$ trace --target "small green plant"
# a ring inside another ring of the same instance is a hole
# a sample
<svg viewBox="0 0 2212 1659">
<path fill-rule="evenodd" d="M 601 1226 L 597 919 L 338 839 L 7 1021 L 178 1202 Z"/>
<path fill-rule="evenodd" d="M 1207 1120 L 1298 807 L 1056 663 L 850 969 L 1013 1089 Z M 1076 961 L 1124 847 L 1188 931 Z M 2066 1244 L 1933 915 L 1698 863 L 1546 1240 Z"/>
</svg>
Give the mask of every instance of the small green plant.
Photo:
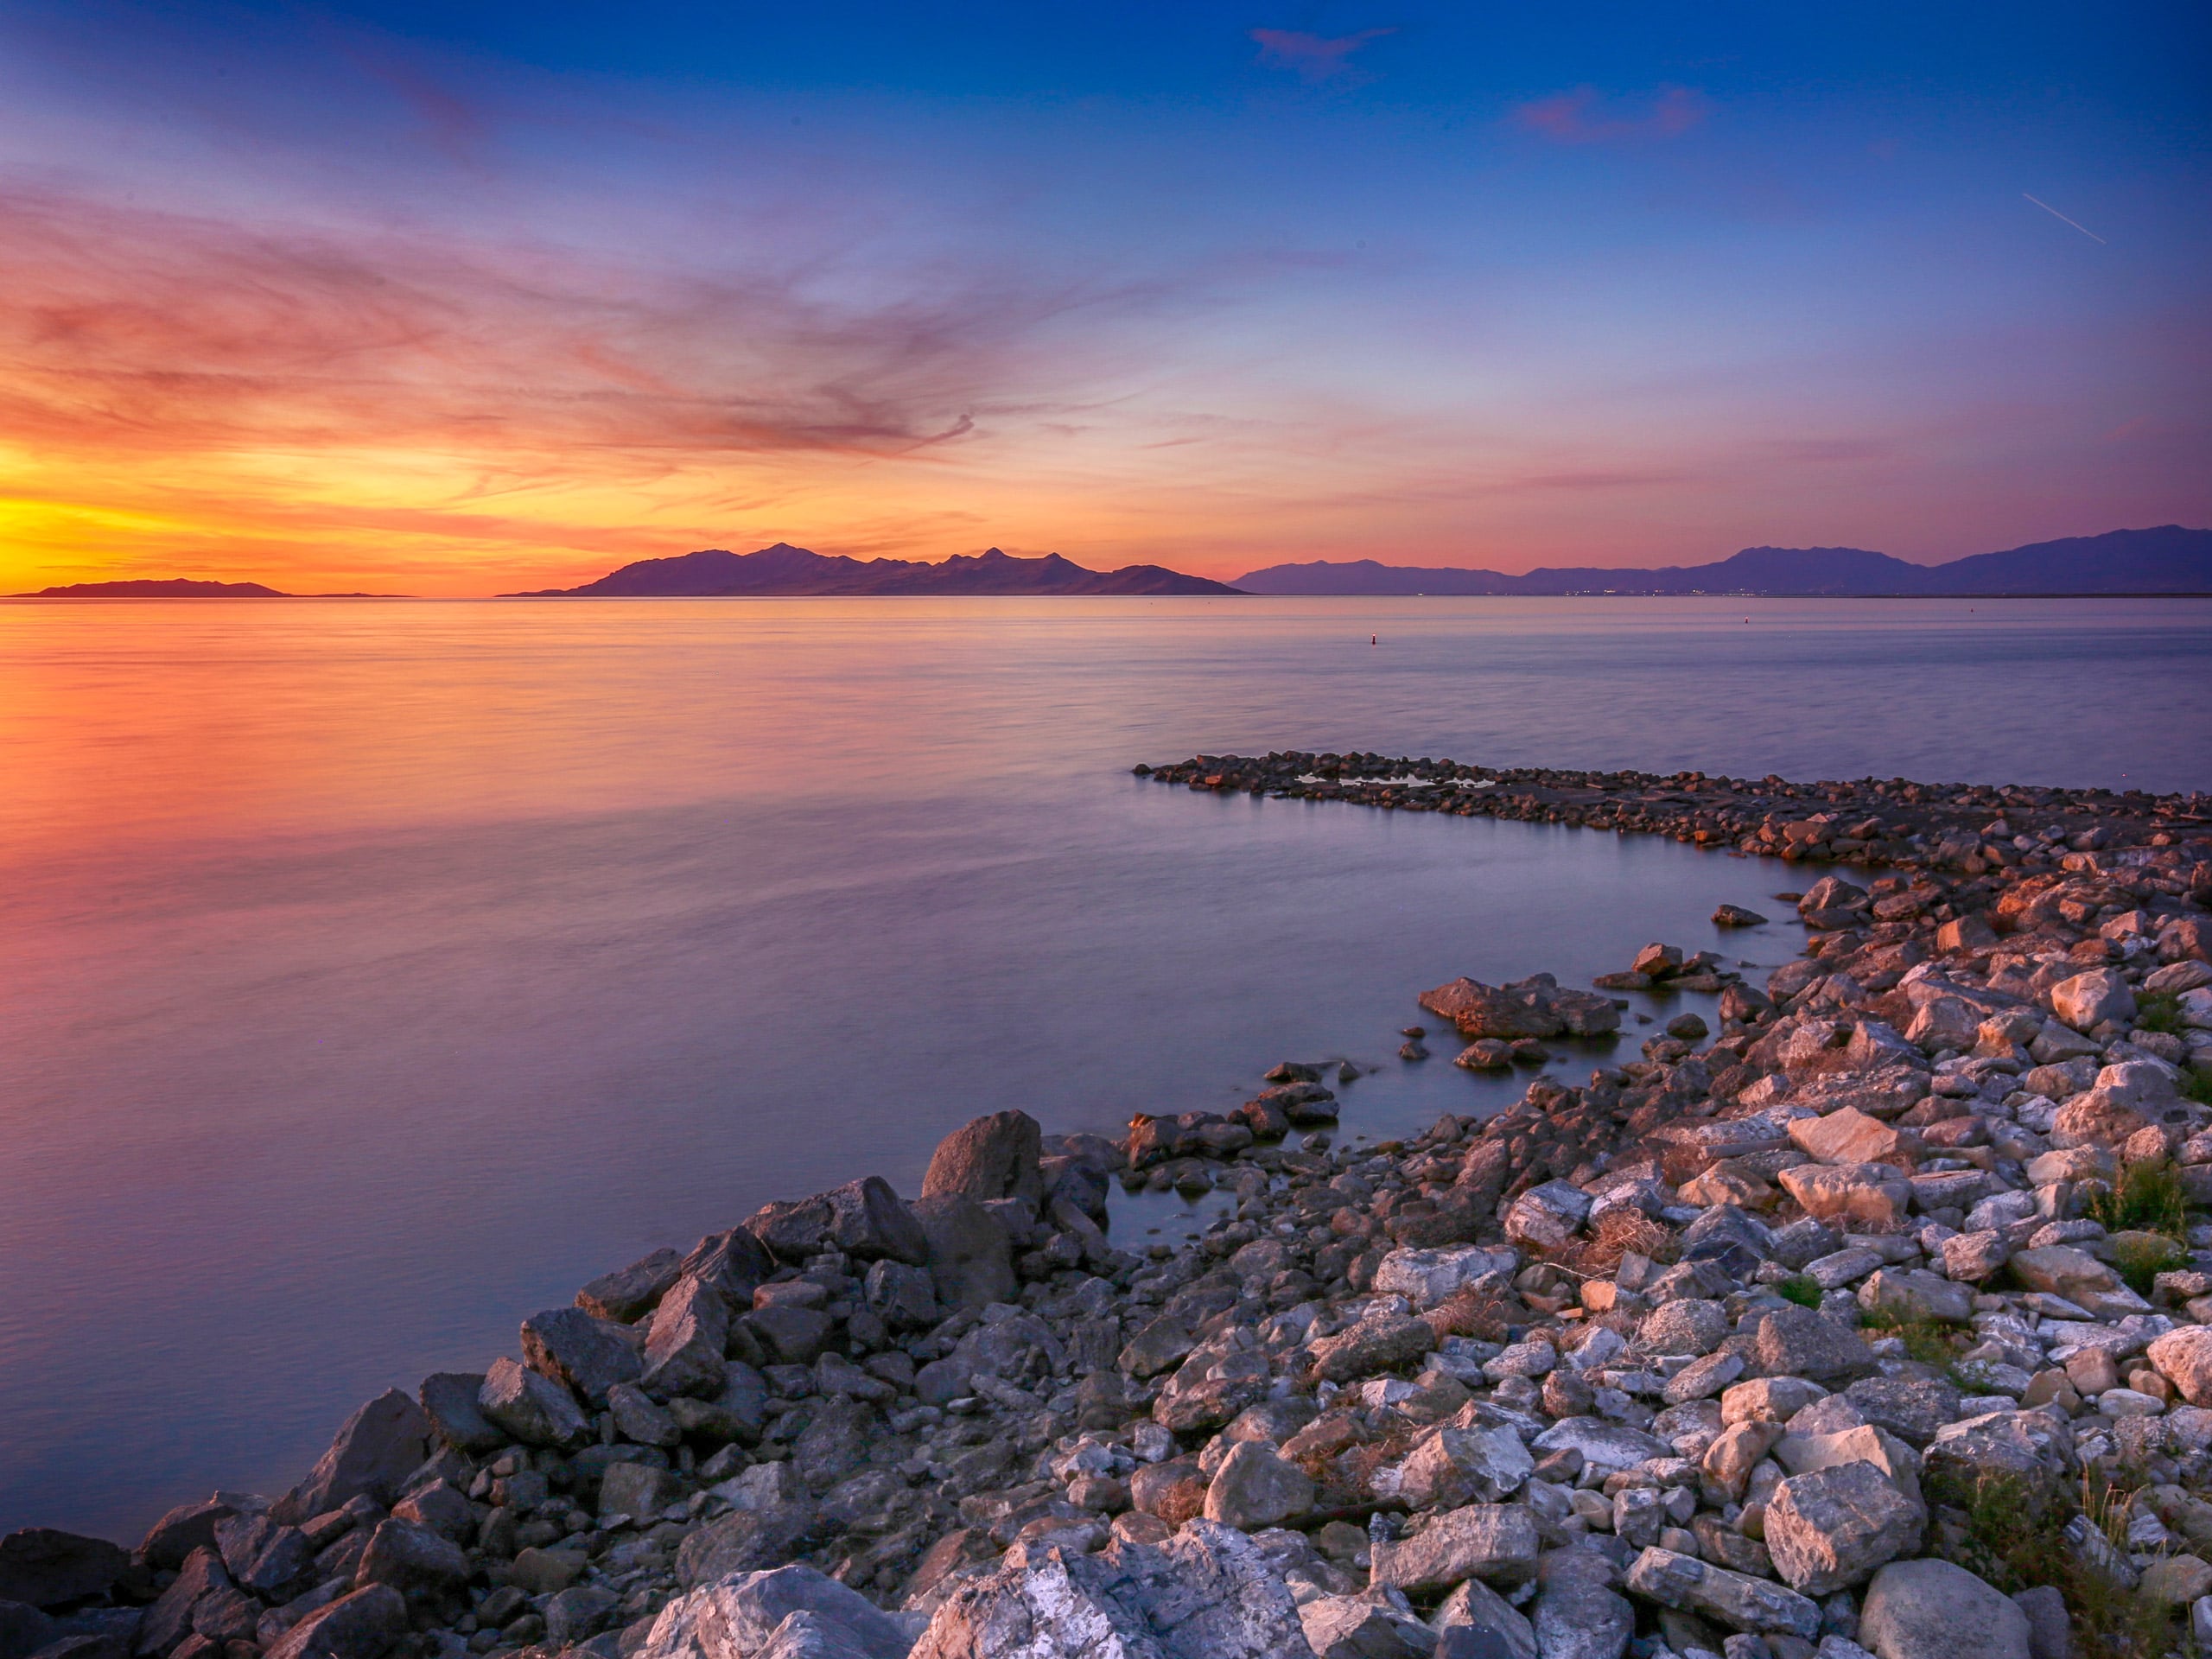
<svg viewBox="0 0 2212 1659">
<path fill-rule="evenodd" d="M 2199 1104 L 2212 1106 L 2212 1070 L 2192 1069 L 2185 1071 L 2179 1086 L 2179 1091 L 2186 1098 Z"/>
<path fill-rule="evenodd" d="M 2083 1659 L 2145 1659 L 2167 1652 L 2174 1631 L 2170 1610 L 2138 1594 L 2075 1550 L 2064 1535 L 2068 1523 L 2079 1515 L 2122 1551 L 2134 1492 L 2085 1473 L 2078 1494 L 2056 1482 L 2033 1483 L 2017 1476 L 1969 1473 L 1952 1467 L 1930 1475 L 1925 1491 L 1940 1519 L 1929 1539 L 1931 1548 L 2009 1594 L 2041 1584 L 2057 1588 L 2067 1604 L 2076 1652 Z"/>
<path fill-rule="evenodd" d="M 2187 1256 L 2179 1243 L 2164 1233 L 2135 1232 L 2112 1236 L 2113 1264 L 2127 1285 L 2140 1295 L 2150 1295 L 2157 1274 L 2184 1264 Z"/>
<path fill-rule="evenodd" d="M 1862 1314 L 1862 1327 L 1886 1337 L 1896 1337 L 1903 1341 L 1908 1357 L 1918 1363 L 1945 1370 L 1959 1353 L 1958 1332 L 1952 1327 L 1934 1319 L 1905 1318 L 1891 1310 L 1876 1308 Z"/>
<path fill-rule="evenodd" d="M 2187 1239 L 2186 1200 L 2180 1166 L 2169 1158 L 2141 1161 L 2126 1166 L 2109 1191 L 2091 1195 L 2087 1214 L 2111 1232 L 2155 1232 L 2164 1234 L 2181 1244 Z"/>
<path fill-rule="evenodd" d="M 1815 1281 L 1807 1274 L 1799 1273 L 1777 1281 L 1773 1287 L 1777 1294 L 1789 1301 L 1808 1308 L 1818 1310 L 1822 1299 L 1822 1291 Z"/>
<path fill-rule="evenodd" d="M 2170 992 L 2145 992 L 2139 994 L 2133 1025 L 2137 1029 L 2178 1035 L 2184 1030 L 2178 994 Z"/>
</svg>

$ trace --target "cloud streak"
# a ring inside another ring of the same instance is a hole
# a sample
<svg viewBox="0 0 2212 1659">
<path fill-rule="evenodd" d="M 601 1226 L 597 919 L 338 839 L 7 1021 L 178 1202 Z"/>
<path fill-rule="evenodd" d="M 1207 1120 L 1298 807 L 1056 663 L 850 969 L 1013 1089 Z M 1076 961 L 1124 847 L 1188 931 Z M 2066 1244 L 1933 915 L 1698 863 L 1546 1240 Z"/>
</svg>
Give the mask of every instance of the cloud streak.
<svg viewBox="0 0 2212 1659">
<path fill-rule="evenodd" d="M 1643 99 L 1608 98 L 1594 87 L 1586 85 L 1516 106 L 1510 118 L 1514 125 L 1559 143 L 1584 144 L 1650 141 L 1676 137 L 1703 123 L 1709 112 L 1708 101 L 1696 90 L 1669 84 Z"/>
<path fill-rule="evenodd" d="M 1338 37 L 1325 37 L 1307 32 L 1256 28 L 1249 31 L 1249 37 L 1260 47 L 1260 60 L 1270 67 L 1292 70 L 1310 85 L 1352 78 L 1363 73 L 1350 61 L 1353 54 L 1372 41 L 1397 33 L 1395 27 L 1376 27 Z"/>
</svg>

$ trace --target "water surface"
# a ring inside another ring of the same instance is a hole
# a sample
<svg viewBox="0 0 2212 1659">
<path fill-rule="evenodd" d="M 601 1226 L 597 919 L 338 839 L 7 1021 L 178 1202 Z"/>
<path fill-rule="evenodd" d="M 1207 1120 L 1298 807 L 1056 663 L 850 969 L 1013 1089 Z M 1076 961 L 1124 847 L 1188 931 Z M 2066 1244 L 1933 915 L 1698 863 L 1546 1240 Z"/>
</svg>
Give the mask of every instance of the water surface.
<svg viewBox="0 0 2212 1659">
<path fill-rule="evenodd" d="M 1380 1136 L 1505 1099 L 1520 1086 L 1392 1058 L 1417 990 L 1459 973 L 1587 979 L 1651 939 L 1720 944 L 1705 918 L 1724 899 L 1778 914 L 1779 868 L 1598 832 L 1201 795 L 1131 779 L 1128 766 L 1204 751 L 1359 747 L 1484 762 L 2178 787 L 2212 784 L 2212 606 L 2191 601 L 806 601 L 335 603 L 95 602 L 0 605 L 0 1529 L 41 1522 L 130 1537 L 165 1506 L 219 1484 L 277 1491 L 296 1479 L 360 1398 L 512 1349 L 516 1319 L 645 1250 L 730 1224 L 758 1205 L 875 1171 L 911 1192 L 937 1138 L 975 1113 L 1019 1106 L 1055 1129 L 1114 1129 L 1131 1113 L 1232 1106 L 1274 1059 L 1342 1053 L 1382 1069 L 1346 1090 L 1345 1131 Z M 1780 925 L 1725 945 L 1765 966 L 1796 949 Z M 1116 1220 L 1128 1243 L 1183 1225 L 1156 1204 Z"/>
</svg>

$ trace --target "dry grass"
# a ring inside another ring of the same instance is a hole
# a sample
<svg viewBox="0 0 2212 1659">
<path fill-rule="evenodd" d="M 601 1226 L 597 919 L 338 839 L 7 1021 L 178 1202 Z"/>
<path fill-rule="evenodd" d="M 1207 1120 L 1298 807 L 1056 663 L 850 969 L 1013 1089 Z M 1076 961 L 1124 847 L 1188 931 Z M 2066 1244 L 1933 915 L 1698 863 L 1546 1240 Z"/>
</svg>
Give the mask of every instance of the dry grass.
<svg viewBox="0 0 2212 1659">
<path fill-rule="evenodd" d="M 1632 1208 L 1624 1206 L 1607 1211 L 1598 1219 L 1588 1237 L 1573 1251 L 1572 1266 L 1587 1277 L 1611 1277 L 1624 1254 L 1631 1252 L 1642 1255 L 1656 1263 L 1670 1263 L 1679 1256 L 1679 1243 L 1675 1234 Z"/>
<path fill-rule="evenodd" d="M 1510 1293 L 1463 1287 L 1423 1315 L 1440 1341 L 1451 1335 L 1499 1343 L 1504 1342 L 1509 1326 L 1529 1322 L 1530 1311 Z"/>
</svg>

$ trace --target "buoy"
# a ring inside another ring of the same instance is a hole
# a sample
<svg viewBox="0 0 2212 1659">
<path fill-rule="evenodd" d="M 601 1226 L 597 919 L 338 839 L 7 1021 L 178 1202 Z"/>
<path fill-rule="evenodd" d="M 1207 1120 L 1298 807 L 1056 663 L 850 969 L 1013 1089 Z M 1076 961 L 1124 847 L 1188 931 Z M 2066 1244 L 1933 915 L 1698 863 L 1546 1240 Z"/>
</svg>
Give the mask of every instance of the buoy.
<svg viewBox="0 0 2212 1659">
<path fill-rule="evenodd" d="M 1379 645 L 1379 635 L 1370 635 L 1370 646 Z"/>
</svg>

